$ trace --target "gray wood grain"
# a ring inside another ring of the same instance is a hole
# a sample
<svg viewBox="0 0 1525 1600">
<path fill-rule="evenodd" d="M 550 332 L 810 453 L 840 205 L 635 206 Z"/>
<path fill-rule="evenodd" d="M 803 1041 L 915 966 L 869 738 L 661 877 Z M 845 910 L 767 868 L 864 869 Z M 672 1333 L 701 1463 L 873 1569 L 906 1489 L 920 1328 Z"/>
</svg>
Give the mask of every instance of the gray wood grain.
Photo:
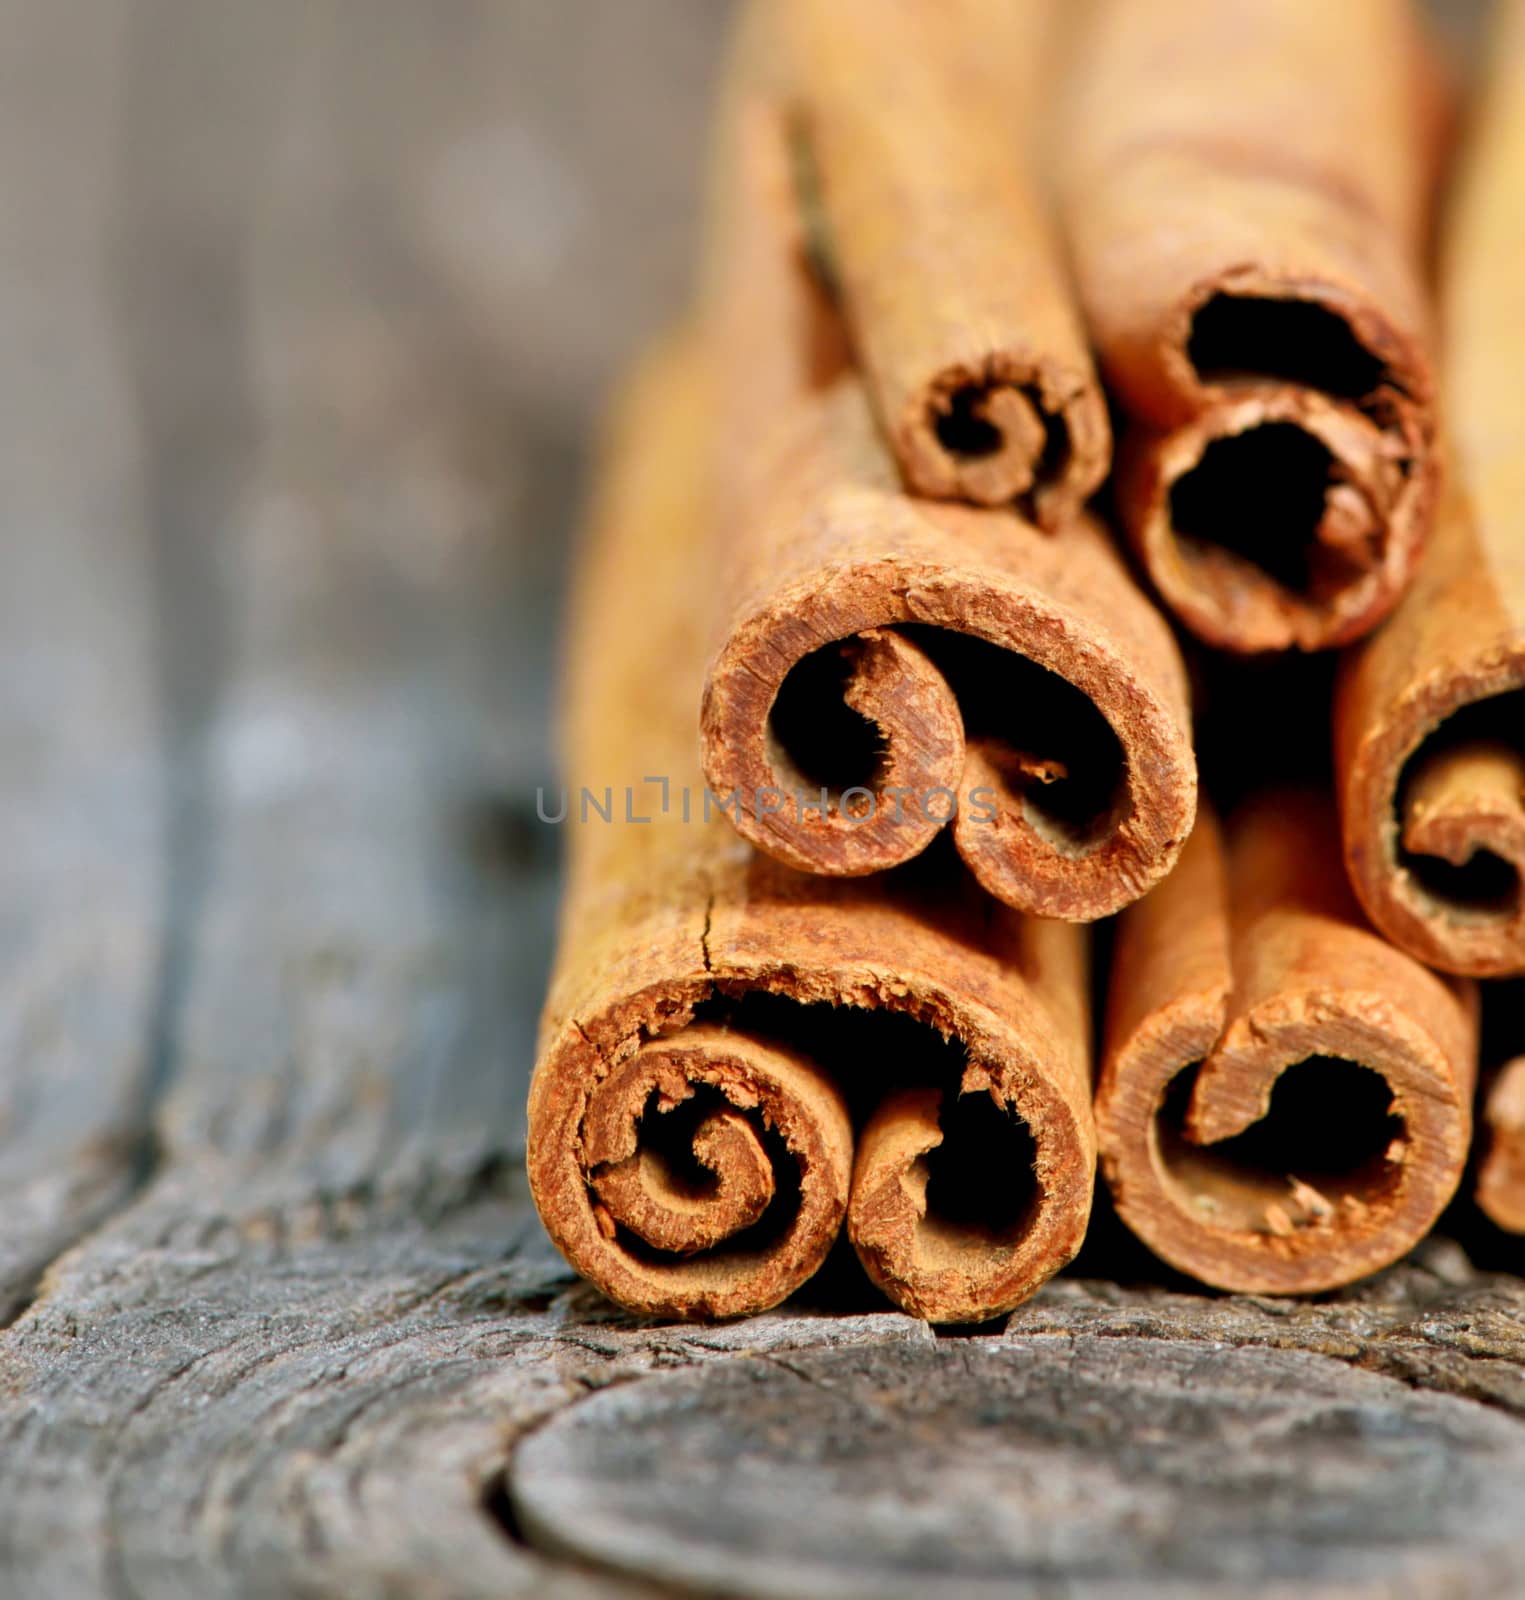
<svg viewBox="0 0 1525 1600">
<path fill-rule="evenodd" d="M 4 213 L 0 266 L 0 549 L 0 824 L 6 844 L 0 859 L 0 1324 L 21 1309 L 47 1263 L 128 1194 L 148 1154 L 147 1096 L 159 1052 L 167 894 L 167 754 L 158 693 L 161 661 L 155 636 L 154 533 L 145 505 L 133 396 L 115 356 L 113 283 L 104 265 L 110 233 L 110 174 L 122 33 L 119 15 L 106 6 L 98 27 L 82 37 L 57 10 L 32 9 L 10 24 L 0 62 L 0 102 L 6 106 L 0 160 Z M 78 83 L 78 114 L 61 126 L 48 114 L 49 72 L 66 60 Z"/>
<path fill-rule="evenodd" d="M 1054 1333 L 1196 1339 L 1318 1353 L 1423 1388 L 1480 1401 L 1517 1417 L 1525 1417 L 1525 1283 L 1515 1272 L 1478 1271 L 1453 1239 L 1437 1236 L 1426 1241 L 1405 1261 L 1371 1279 L 1334 1294 L 1308 1299 L 1199 1294 L 1071 1277 L 1056 1280 L 1008 1320 L 1007 1337 L 1026 1338 Z M 1504 1250 L 1516 1268 L 1525 1268 L 1519 1241 L 1510 1241 Z"/>
<path fill-rule="evenodd" d="M 1517 1514 L 1525 1429 L 1468 1403 L 1421 1393 L 1318 1356 L 1190 1341 L 1086 1336 L 875 1346 L 753 1357 L 607 1390 L 562 1410 L 517 1450 L 510 1485 L 523 1528 L 544 1545 L 696 1590 L 761 1597 L 1064 1594 L 1498 1594 L 1525 1563 L 1525 1533 Z"/>
<path fill-rule="evenodd" d="M 494 1488 L 514 1436 L 591 1387 L 746 1351 L 927 1338 L 925 1330 L 899 1315 L 767 1318 L 732 1329 L 644 1329 L 569 1284 L 510 1177 L 484 1174 L 473 1183 L 280 1203 L 227 1168 L 168 1170 L 132 1210 L 60 1265 L 48 1292 L 19 1325 L 2 1369 L 9 1398 L 0 1413 L 0 1547 L 39 1593 L 185 1595 L 478 1595 L 583 1591 L 580 1573 L 536 1558 L 507 1537 L 494 1513 Z"/>
</svg>

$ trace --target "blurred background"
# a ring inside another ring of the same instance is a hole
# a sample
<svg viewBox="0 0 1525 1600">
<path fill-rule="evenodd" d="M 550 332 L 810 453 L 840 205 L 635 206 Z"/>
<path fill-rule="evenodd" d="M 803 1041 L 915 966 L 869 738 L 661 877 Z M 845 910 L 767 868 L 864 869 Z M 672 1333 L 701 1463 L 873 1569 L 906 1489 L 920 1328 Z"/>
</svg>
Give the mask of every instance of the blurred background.
<svg viewBox="0 0 1525 1600">
<path fill-rule="evenodd" d="M 479 854 L 510 910 L 501 1043 L 521 1099 L 554 918 L 555 831 L 535 823 L 534 789 L 555 779 L 549 724 L 558 601 L 600 402 L 632 351 L 680 306 L 691 271 L 708 104 L 731 5 L 714 0 L 3 0 L 0 64 L 0 343 L 8 379 L 0 421 L 4 537 L 12 567 L 42 564 L 54 535 L 90 524 L 93 539 L 47 568 L 8 627 L 52 632 L 56 658 L 92 662 L 102 681 L 49 704 L 66 721 L 95 693 L 106 721 L 137 671 L 171 778 L 166 828 L 169 945 L 165 986 L 177 983 L 175 939 L 189 947 L 219 838 L 216 806 L 321 757 L 336 728 L 279 711 L 292 662 L 342 709 L 345 672 L 372 682 L 389 662 L 405 697 L 422 683 L 449 712 L 448 738 L 413 750 L 386 783 L 432 782 L 420 763 L 463 761 L 483 802 Z M 1481 4 L 1456 0 L 1438 7 L 1459 39 Z"/>
<path fill-rule="evenodd" d="M 431 786 L 424 764 L 469 764 L 477 858 L 510 922 L 492 1057 L 514 1066 L 510 1101 L 522 1104 L 554 913 L 555 831 L 535 824 L 534 789 L 556 775 L 547 731 L 559 596 L 600 400 L 635 347 L 680 305 L 690 269 L 705 113 L 729 8 L 718 0 L 4 0 L 0 5 L 0 353 L 9 379 L 0 416 L 0 514 L 11 567 L 0 740 L 13 784 L 77 792 L 104 740 L 133 744 L 143 706 L 171 789 L 164 825 L 129 825 L 111 852 L 167 853 L 162 1028 L 168 1033 L 224 837 L 239 838 L 239 795 L 270 790 L 286 768 L 317 770 L 354 724 L 418 695 L 423 719 L 451 725 L 431 746 L 400 724 L 411 745 L 385 782 Z M 306 785 L 304 828 L 365 828 L 363 781 L 346 802 L 341 761 L 330 785 Z M 330 855 L 338 920 L 353 917 L 364 860 Z M 373 704 L 344 678 L 379 680 L 391 662 L 401 693 Z M 151 783 L 120 794 L 118 814 L 150 811 Z"/>
</svg>

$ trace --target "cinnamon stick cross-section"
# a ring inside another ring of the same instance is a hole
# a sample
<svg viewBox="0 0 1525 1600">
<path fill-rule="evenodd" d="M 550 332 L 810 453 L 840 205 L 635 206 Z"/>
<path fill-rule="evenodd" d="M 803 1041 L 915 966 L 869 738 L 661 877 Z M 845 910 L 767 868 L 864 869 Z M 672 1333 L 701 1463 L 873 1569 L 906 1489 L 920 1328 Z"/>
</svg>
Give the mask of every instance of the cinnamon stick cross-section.
<svg viewBox="0 0 1525 1600">
<path fill-rule="evenodd" d="M 1411 592 L 1390 621 L 1343 665 L 1336 706 L 1336 745 L 1346 857 L 1356 892 L 1379 929 L 1422 959 L 1449 971 L 1491 977 L 1525 972 L 1525 474 L 1525 283 L 1517 266 L 1525 247 L 1525 219 L 1518 199 L 1525 180 L 1525 5 L 1512 0 L 1498 8 L 1498 30 L 1488 56 L 1494 80 L 1480 101 L 1442 253 L 1449 415 L 1448 491 L 1429 550 Z"/>
<path fill-rule="evenodd" d="M 1081 26 L 1059 152 L 1065 215 L 1084 307 L 1104 373 L 1131 423 L 1118 447 L 1117 507 L 1130 541 L 1166 604 L 1207 643 L 1235 652 L 1328 648 L 1361 637 L 1391 611 L 1409 579 L 1432 519 L 1436 485 L 1432 374 L 1419 252 L 1440 103 L 1407 5 L 1398 0 L 1270 0 L 1248 7 L 1203 0 L 1099 0 Z"/>
<path fill-rule="evenodd" d="M 1117 939 L 1097 1112 L 1103 1167 L 1121 1217 L 1163 1260 L 1217 1287 L 1255 1293 L 1309 1293 L 1348 1283 L 1393 1261 L 1424 1236 L 1454 1192 L 1466 1162 L 1477 1045 L 1475 997 L 1469 984 L 1432 974 L 1366 928 L 1340 874 L 1334 819 L 1322 802 L 1303 794 L 1271 792 L 1250 803 L 1231 823 L 1226 851 L 1215 820 L 1205 810 L 1175 875 L 1122 918 Z"/>
<path fill-rule="evenodd" d="M 1513 1233 L 1525 1233 L 1525 1056 L 1515 1056 L 1503 1064 L 1490 1081 L 1483 1104 L 1483 1123 L 1479 1140 L 1481 1148 L 1474 1195 L 1480 1208 L 1497 1226 Z"/>
<path fill-rule="evenodd" d="M 840 1222 L 851 1157 L 851 1132 L 845 1105 L 834 1085 L 811 1063 L 784 1049 L 697 1022 L 675 1038 L 649 1041 L 600 1080 L 584 1109 L 582 1157 L 596 1201 L 594 1215 L 606 1239 L 616 1239 L 621 1229 L 653 1250 L 684 1258 L 715 1249 L 760 1222 L 776 1197 L 779 1179 L 766 1146 L 770 1135 L 798 1170 L 799 1200 L 785 1228 L 759 1252 L 759 1260 L 790 1277 Z"/>
<path fill-rule="evenodd" d="M 934 1321 L 973 1322 L 1008 1311 L 1077 1252 L 1088 1220 L 1095 1164 L 1084 934 L 1070 925 L 1025 918 L 993 903 L 957 868 L 846 882 L 801 875 L 748 849 L 705 801 L 693 749 L 692 710 L 703 671 L 704 634 L 686 597 L 705 542 L 696 461 L 712 411 L 703 366 L 689 343 L 660 360 L 626 398 L 572 606 L 566 726 L 568 878 L 559 945 L 530 1096 L 528 1172 L 548 1233 L 579 1271 L 625 1307 L 672 1317 L 729 1317 L 761 1310 L 792 1294 L 821 1264 L 843 1226 L 873 1279 L 900 1305 Z M 581 820 L 574 794 L 630 793 Z"/>
<path fill-rule="evenodd" d="M 1107 413 L 1034 165 L 1034 109 L 1051 64 L 1048 0 L 1012 5 L 1000 0 L 782 0 L 782 26 L 788 41 L 787 90 L 794 108 L 798 159 L 817 207 L 820 239 L 884 431 L 912 493 L 989 505 L 1019 503 L 1041 526 L 1061 528 L 1099 486 L 1111 461 Z"/>
</svg>

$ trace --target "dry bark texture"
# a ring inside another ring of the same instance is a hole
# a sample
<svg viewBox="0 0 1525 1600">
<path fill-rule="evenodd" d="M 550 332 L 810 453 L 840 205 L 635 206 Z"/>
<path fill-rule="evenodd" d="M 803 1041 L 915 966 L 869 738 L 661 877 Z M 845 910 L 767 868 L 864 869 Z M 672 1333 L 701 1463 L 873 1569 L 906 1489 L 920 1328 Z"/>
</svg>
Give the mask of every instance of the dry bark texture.
<svg viewBox="0 0 1525 1600">
<path fill-rule="evenodd" d="M 1433 162 L 1437 106 L 1406 0 L 1271 0 L 1264 4 L 1214 4 L 1196 0 L 1097 0 L 1074 41 L 1073 91 L 1060 142 L 1064 212 L 1085 311 L 1104 373 L 1132 423 L 1118 451 L 1117 501 L 1128 536 L 1166 604 L 1199 636 L 1217 647 L 1244 652 L 1343 645 L 1369 631 L 1398 601 L 1430 526 L 1436 485 L 1429 337 L 1420 273 L 1420 234 Z"/>
<path fill-rule="evenodd" d="M 792 109 L 799 157 L 818 208 L 820 240 L 880 422 L 911 493 L 988 505 L 1017 504 L 1047 529 L 1063 527 L 1100 485 L 1110 464 L 1110 435 L 1105 406 L 1039 181 L 1033 109 L 1052 71 L 1049 0 L 1015 6 L 980 0 L 916 0 L 886 5 L 870 0 L 787 0 L 781 25 L 786 37 L 783 92 Z"/>
<path fill-rule="evenodd" d="M 1335 716 L 1346 861 L 1365 910 L 1384 933 L 1422 959 L 1450 971 L 1492 976 L 1525 971 L 1525 745 L 1520 736 L 1525 667 L 1525 406 L 1518 376 L 1525 358 L 1525 289 L 1515 265 L 1525 247 L 1525 222 L 1518 200 L 1525 173 L 1525 5 L 1501 5 L 1487 64 L 1491 80 L 1472 129 L 1442 253 L 1452 482 L 1431 549 L 1412 592 L 1390 623 L 1343 668 Z"/>
<path fill-rule="evenodd" d="M 1118 935 L 1097 1112 L 1104 1170 L 1122 1218 L 1161 1258 L 1212 1285 L 1252 1292 L 1309 1293 L 1349 1283 L 1395 1260 L 1428 1233 L 1457 1188 L 1467 1159 L 1477 1050 L 1476 997 L 1464 981 L 1440 979 L 1367 929 L 1340 873 L 1334 819 L 1320 800 L 1274 792 L 1252 801 L 1235 820 L 1225 852 L 1213 819 L 1204 813 L 1177 873 L 1124 918 Z"/>
<path fill-rule="evenodd" d="M 1173 638 L 1095 522 L 1080 516 L 1052 538 L 1015 514 L 904 496 L 829 306 L 808 274 L 791 187 L 787 133 L 777 109 L 756 85 L 768 56 L 757 13 L 740 44 L 723 121 L 705 306 L 717 446 L 711 509 L 714 568 L 713 649 L 701 714 L 704 773 L 746 839 L 798 870 L 844 876 L 872 873 L 912 859 L 946 824 L 977 881 L 1004 903 L 1035 914 L 1086 922 L 1121 908 L 1167 872 L 1191 826 L 1196 786 L 1183 667 Z"/>
<path fill-rule="evenodd" d="M 1516 1057 L 1503 1064 L 1489 1084 L 1483 1112 L 1483 1125 L 1480 1135 L 1481 1150 L 1476 1186 L 1476 1201 L 1495 1224 L 1514 1233 L 1525 1233 L 1525 1058 Z"/>
<path fill-rule="evenodd" d="M 1078 930 L 1017 917 L 987 902 L 947 861 L 890 882 L 842 883 L 805 877 L 752 855 L 710 806 L 695 769 L 686 706 L 701 673 L 702 623 L 685 598 L 704 551 L 693 455 L 708 413 L 702 366 L 689 344 L 657 364 L 622 407 L 572 619 L 565 766 L 577 789 L 615 795 L 615 823 L 591 815 L 574 827 L 560 946 L 531 1097 L 529 1175 L 548 1230 L 580 1270 L 621 1303 L 673 1315 L 726 1317 L 775 1305 L 816 1271 L 843 1225 L 875 1278 L 897 1302 L 940 1320 L 971 1321 L 1009 1308 L 1073 1255 L 1085 1230 L 1093 1175 L 1084 954 Z M 1012 1143 L 984 1157 L 957 1132 L 977 1101 Z M 938 1170 L 973 1161 L 988 1192 L 944 1204 Z M 863 1128 L 855 1161 L 847 1097 L 858 1100 Z M 620 823 L 627 786 L 641 823 Z M 886 1013 L 905 1025 L 898 1034 L 873 1031 Z M 662 640 L 661 671 L 647 669 L 652 639 Z M 843 1006 L 860 1012 L 858 1032 L 843 1026 Z"/>
</svg>

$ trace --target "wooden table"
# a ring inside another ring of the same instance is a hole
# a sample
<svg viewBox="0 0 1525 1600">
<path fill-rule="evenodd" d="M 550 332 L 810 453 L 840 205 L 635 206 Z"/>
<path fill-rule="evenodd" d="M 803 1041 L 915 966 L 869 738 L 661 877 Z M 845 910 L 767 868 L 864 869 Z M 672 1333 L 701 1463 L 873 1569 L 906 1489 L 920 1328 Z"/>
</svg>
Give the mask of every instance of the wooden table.
<svg viewBox="0 0 1525 1600">
<path fill-rule="evenodd" d="M 705 0 L 260 0 L 16 0 L 0 54 L 0 538 L 0 1314 L 0 1594 L 24 1596 L 489 1596 L 713 1590 L 740 1594 L 1135 1593 L 1147 1571 L 1171 1593 L 1231 1593 L 1269 1572 L 1300 1594 L 1388 1592 L 1397 1574 L 1464 1593 L 1519 1592 L 1525 1556 L 1525 1289 L 1441 1238 L 1369 1286 L 1312 1303 L 1196 1296 L 1107 1239 L 1007 1324 L 946 1337 L 880 1308 L 846 1270 L 782 1313 L 722 1329 L 642 1326 L 575 1283 L 538 1230 L 517 1163 L 532 1023 L 548 953 L 556 838 L 532 813 L 550 766 L 542 713 L 555 603 L 592 404 L 617 358 L 679 295 L 699 158 L 695 134 L 723 19 Z"/>
</svg>

